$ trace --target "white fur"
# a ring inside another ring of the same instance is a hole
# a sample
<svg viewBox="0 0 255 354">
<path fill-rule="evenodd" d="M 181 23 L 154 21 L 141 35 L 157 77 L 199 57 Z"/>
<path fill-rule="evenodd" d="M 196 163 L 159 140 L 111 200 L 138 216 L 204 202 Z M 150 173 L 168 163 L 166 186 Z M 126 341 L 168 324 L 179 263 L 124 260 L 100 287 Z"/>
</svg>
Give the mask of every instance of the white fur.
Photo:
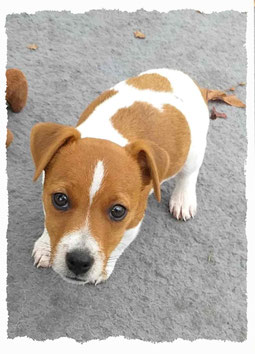
<svg viewBox="0 0 255 354">
<path fill-rule="evenodd" d="M 198 173 L 198 169 L 192 173 L 187 175 L 181 172 L 177 175 L 176 180 L 176 185 L 170 200 L 169 207 L 172 214 L 178 219 L 182 218 L 185 221 L 189 219 L 190 217 L 194 217 L 196 213 L 197 208 L 196 189 L 196 184 Z"/>
<path fill-rule="evenodd" d="M 43 169 L 42 174 L 42 185 L 44 185 L 45 177 L 45 172 Z"/>
<path fill-rule="evenodd" d="M 92 183 L 90 189 L 90 206 L 92 203 L 93 199 L 95 195 L 101 187 L 104 176 L 104 165 L 102 160 L 98 161 L 96 166 L 94 172 Z"/>
<path fill-rule="evenodd" d="M 49 267 L 50 265 L 50 260 L 51 250 L 49 234 L 48 233 L 46 228 L 45 226 L 43 233 L 35 243 L 33 248 L 32 257 L 34 257 L 34 264 L 38 267 L 36 268 L 43 267 Z"/>
<path fill-rule="evenodd" d="M 116 108 L 119 107 L 119 108 L 123 107 L 120 102 L 118 105 L 118 98 L 116 101 L 115 95 L 107 100 L 102 104 L 96 107 L 93 113 L 80 125 L 77 128 L 81 134 L 81 138 L 89 137 L 93 138 L 106 139 L 115 142 L 120 145 L 123 146 L 127 144 L 128 140 L 121 135 L 118 131 L 113 128 L 110 118 L 116 113 Z M 117 103 L 117 107 L 115 106 Z"/>
<path fill-rule="evenodd" d="M 120 242 L 117 246 L 112 252 L 107 262 L 106 267 L 107 278 L 110 276 L 115 266 L 116 262 L 120 256 L 136 237 L 138 235 L 142 222 L 141 220 L 138 225 L 133 228 L 126 230 Z"/>
<path fill-rule="evenodd" d="M 91 233 L 89 226 L 89 218 L 87 218 L 84 227 L 76 231 L 70 233 L 63 237 L 57 246 L 56 253 L 52 266 L 54 270 L 62 276 L 65 280 L 82 284 L 90 282 L 94 283 L 98 281 L 99 278 L 102 278 L 103 262 L 103 256 L 99 246 L 97 242 Z M 67 253 L 78 249 L 89 251 L 90 255 L 94 258 L 94 263 L 90 270 L 83 276 L 79 276 L 80 282 L 73 281 L 69 278 L 75 277 L 72 273 L 68 268 L 65 261 Z"/>
<path fill-rule="evenodd" d="M 35 242 L 32 254 L 32 257 L 34 257 L 34 265 L 38 267 L 36 268 L 43 267 L 50 267 L 50 260 L 51 250 L 50 239 L 49 235 L 45 226 L 42 234 L 36 242 Z M 43 170 L 42 175 L 42 186 L 44 183 L 45 177 L 45 173 Z M 45 213 L 44 204 L 43 206 L 43 211 L 45 217 Z"/>
</svg>

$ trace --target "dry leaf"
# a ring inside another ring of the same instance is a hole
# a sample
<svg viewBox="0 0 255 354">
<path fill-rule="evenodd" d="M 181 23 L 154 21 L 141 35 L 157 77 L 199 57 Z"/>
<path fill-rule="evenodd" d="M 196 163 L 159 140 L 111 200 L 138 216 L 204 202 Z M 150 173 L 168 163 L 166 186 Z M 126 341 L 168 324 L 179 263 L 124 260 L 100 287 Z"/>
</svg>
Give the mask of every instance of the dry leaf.
<svg viewBox="0 0 255 354">
<path fill-rule="evenodd" d="M 235 91 L 235 87 L 232 87 L 228 90 L 232 91 Z"/>
<path fill-rule="evenodd" d="M 227 115 L 224 113 L 217 112 L 214 106 L 213 105 L 211 113 L 210 118 L 214 120 L 214 119 L 219 118 L 227 118 Z"/>
<path fill-rule="evenodd" d="M 223 101 L 228 104 L 232 106 L 239 107 L 245 107 L 245 104 L 234 95 L 227 95 L 224 91 L 214 90 L 208 90 L 207 93 L 207 97 L 208 101 L 211 100 L 219 100 Z"/>
<path fill-rule="evenodd" d="M 232 106 L 239 107 L 245 107 L 246 105 L 234 95 L 228 95 L 224 97 L 223 96 L 223 101 Z"/>
<path fill-rule="evenodd" d="M 222 97 L 226 96 L 226 93 L 224 91 L 214 90 L 208 90 L 207 97 L 209 102 L 209 100 L 221 100 L 222 98 Z"/>
<path fill-rule="evenodd" d="M 135 31 L 134 34 L 135 38 L 137 38 L 144 39 L 145 37 L 145 36 L 142 32 L 138 31 Z"/>
<path fill-rule="evenodd" d="M 31 44 L 27 46 L 27 48 L 33 50 L 35 50 L 39 47 L 35 44 Z"/>
<path fill-rule="evenodd" d="M 239 86 L 245 86 L 246 84 L 246 82 L 243 82 L 239 83 Z"/>
<path fill-rule="evenodd" d="M 12 131 L 7 128 L 6 144 L 6 148 L 7 147 L 12 143 L 14 137 Z"/>
</svg>

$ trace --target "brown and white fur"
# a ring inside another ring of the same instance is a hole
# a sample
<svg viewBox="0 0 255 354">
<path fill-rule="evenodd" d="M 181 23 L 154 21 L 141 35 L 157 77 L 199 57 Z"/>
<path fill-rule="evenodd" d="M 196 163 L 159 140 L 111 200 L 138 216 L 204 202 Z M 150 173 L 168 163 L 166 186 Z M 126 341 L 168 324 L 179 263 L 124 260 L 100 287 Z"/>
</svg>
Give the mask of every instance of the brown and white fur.
<svg viewBox="0 0 255 354">
<path fill-rule="evenodd" d="M 202 90 L 188 75 L 176 70 L 159 69 L 148 71 L 118 84 L 95 99 L 83 112 L 76 127 L 66 126 L 53 123 L 39 123 L 31 129 L 31 150 L 35 166 L 35 180 L 45 171 L 43 182 L 43 201 L 45 216 L 45 228 L 43 234 L 35 243 L 33 253 L 35 264 L 42 267 L 50 266 L 66 280 L 82 284 L 91 282 L 96 284 L 107 279 L 113 271 L 116 261 L 125 249 L 137 236 L 143 219 L 149 194 L 153 190 L 157 200 L 161 201 L 160 184 L 175 176 L 176 184 L 169 203 L 170 212 L 178 219 L 187 220 L 195 215 L 197 209 L 196 192 L 197 177 L 204 156 L 209 119 L 207 103 Z M 80 255 L 87 254 L 93 261 L 87 272 L 76 274 L 67 264 L 67 256 L 78 251 Z M 70 203 L 67 211 L 57 210 L 52 203 L 53 193 L 65 193 Z M 126 216 L 120 221 L 112 220 L 109 216 L 109 211 L 113 205 L 123 205 L 127 210 Z"/>
</svg>

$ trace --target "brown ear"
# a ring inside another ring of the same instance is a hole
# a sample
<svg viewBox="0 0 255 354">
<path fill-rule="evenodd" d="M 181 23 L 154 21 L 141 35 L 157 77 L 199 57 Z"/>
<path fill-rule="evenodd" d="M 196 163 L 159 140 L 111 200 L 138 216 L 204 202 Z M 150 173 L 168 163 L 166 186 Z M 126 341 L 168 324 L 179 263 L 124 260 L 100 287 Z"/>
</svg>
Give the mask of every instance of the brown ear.
<svg viewBox="0 0 255 354">
<path fill-rule="evenodd" d="M 169 166 L 169 157 L 166 151 L 154 143 L 146 140 L 138 140 L 126 146 L 126 150 L 136 159 L 140 167 L 141 173 L 142 178 L 144 185 L 148 185 L 152 180 L 155 195 L 156 199 L 160 202 L 161 198 L 160 187 L 160 183 L 164 178 L 166 174 L 167 170 Z"/>
<path fill-rule="evenodd" d="M 35 172 L 33 180 L 35 181 L 40 175 L 52 158 L 57 151 L 62 145 L 71 140 L 75 140 L 80 138 L 80 132 L 73 127 L 54 123 L 39 123 L 34 126 L 31 131 L 30 139 L 30 143 L 31 153 L 34 161 L 35 167 Z"/>
</svg>

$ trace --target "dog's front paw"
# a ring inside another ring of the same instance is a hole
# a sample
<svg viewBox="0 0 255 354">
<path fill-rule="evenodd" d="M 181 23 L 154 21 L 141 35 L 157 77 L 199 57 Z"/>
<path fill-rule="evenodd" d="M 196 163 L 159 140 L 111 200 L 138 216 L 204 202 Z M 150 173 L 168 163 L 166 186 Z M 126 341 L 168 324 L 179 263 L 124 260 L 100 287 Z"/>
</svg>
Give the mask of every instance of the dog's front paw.
<svg viewBox="0 0 255 354">
<path fill-rule="evenodd" d="M 179 193 L 180 194 L 175 194 L 171 197 L 169 205 L 170 212 L 177 220 L 182 219 L 185 221 L 191 218 L 192 217 L 193 219 L 196 213 L 197 207 L 196 195 L 194 193 L 194 195 Z"/>
<path fill-rule="evenodd" d="M 47 231 L 45 230 L 41 237 L 35 242 L 34 247 L 32 254 L 32 257 L 34 257 L 34 265 L 38 267 L 36 268 L 42 267 L 46 268 L 51 266 L 51 250 L 49 237 Z"/>
<path fill-rule="evenodd" d="M 100 276 L 99 276 L 97 280 L 96 280 L 94 284 L 95 286 L 101 283 L 106 281 L 108 277 L 104 276 L 106 275 L 102 275 Z"/>
</svg>

